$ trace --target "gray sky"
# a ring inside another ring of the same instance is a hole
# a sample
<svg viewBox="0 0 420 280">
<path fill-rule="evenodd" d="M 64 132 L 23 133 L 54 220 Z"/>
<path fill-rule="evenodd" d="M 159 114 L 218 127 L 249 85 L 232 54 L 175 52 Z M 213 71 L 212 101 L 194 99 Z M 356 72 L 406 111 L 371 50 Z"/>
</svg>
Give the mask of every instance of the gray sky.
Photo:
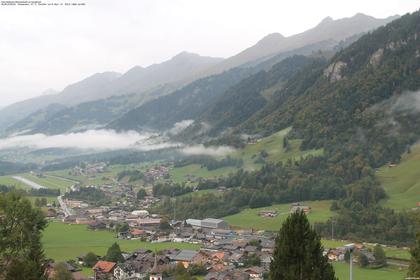
<svg viewBox="0 0 420 280">
<path fill-rule="evenodd" d="M 327 16 L 336 18 L 348 17 L 360 12 L 380 18 L 410 12 L 419 8 L 419 0 L 369 0 L 338 1 L 334 0 L 293 0 L 289 1 L 279 0 L 85 0 L 86 5 L 73 7 L 63 6 L 23 7 L 0 6 L 0 107 L 37 95 L 49 88 L 60 90 L 70 83 L 75 82 L 97 72 L 110 71 L 124 72 L 135 65 L 146 66 L 166 60 L 182 51 L 189 51 L 209 56 L 228 57 L 252 45 L 269 33 L 279 32 L 286 36 L 301 32 L 314 26 Z M 77 2 L 84 0 L 67 0 Z"/>
</svg>

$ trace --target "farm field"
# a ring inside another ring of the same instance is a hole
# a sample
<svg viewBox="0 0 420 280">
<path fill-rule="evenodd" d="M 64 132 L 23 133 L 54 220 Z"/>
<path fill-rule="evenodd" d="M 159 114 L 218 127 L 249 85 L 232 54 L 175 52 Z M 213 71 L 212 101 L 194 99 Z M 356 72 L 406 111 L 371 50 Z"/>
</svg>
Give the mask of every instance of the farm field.
<svg viewBox="0 0 420 280">
<path fill-rule="evenodd" d="M 199 246 L 185 243 L 157 243 L 141 242 L 137 240 L 118 240 L 112 232 L 102 231 L 89 231 L 85 225 L 71 225 L 58 222 L 51 222 L 44 231 L 42 240 L 46 256 L 54 259 L 57 261 L 64 261 L 69 259 L 73 259 L 82 254 L 91 251 L 99 255 L 104 255 L 109 247 L 115 242 L 116 242 L 120 245 L 122 250 L 129 252 L 141 248 L 148 248 L 154 250 L 160 250 L 166 248 L 195 249 Z"/>
<path fill-rule="evenodd" d="M 387 247 L 383 247 L 387 257 L 390 258 L 396 258 L 405 260 L 409 260 L 411 257 L 410 253 L 408 248 Z M 355 242 L 353 241 L 337 240 L 321 239 L 324 248 L 334 248 L 346 245 L 347 244 Z M 373 246 L 366 246 L 372 249 L 373 251 Z"/>
<path fill-rule="evenodd" d="M 234 158 L 241 158 L 244 162 L 243 168 L 246 170 L 255 170 L 261 167 L 263 165 L 255 162 L 255 161 L 263 150 L 269 154 L 265 161 L 272 162 L 276 162 L 285 161 L 289 159 L 298 159 L 298 158 L 310 155 L 318 155 L 322 154 L 323 150 L 317 150 L 301 151 L 299 148 L 301 144 L 301 140 L 289 140 L 290 150 L 286 151 L 283 147 L 283 140 L 284 138 L 290 130 L 289 128 L 280 131 L 270 136 L 260 139 L 256 144 L 247 144 L 243 149 L 235 151 L 228 155 Z M 233 167 L 225 167 L 209 171 L 207 168 L 203 168 L 198 164 L 192 164 L 184 167 L 174 168 L 171 172 L 171 177 L 176 182 L 180 182 L 185 181 L 188 175 L 193 175 L 196 177 L 208 178 L 228 175 L 230 173 L 237 171 L 237 168 Z"/>
<path fill-rule="evenodd" d="M 401 162 L 396 166 L 391 168 L 387 166 L 382 167 L 377 171 L 377 175 L 383 186 L 389 198 L 383 202 L 383 206 L 392 208 L 398 210 L 415 208 L 420 199 L 420 145 L 412 147 L 411 153 L 403 155 Z"/>
<path fill-rule="evenodd" d="M 269 230 L 278 231 L 282 224 L 289 214 L 290 206 L 290 202 L 285 204 L 279 204 L 261 208 L 249 209 L 243 209 L 240 213 L 223 218 L 230 226 L 241 228 L 249 228 L 251 225 L 253 229 L 264 230 Z M 306 205 L 312 208 L 308 216 L 309 222 L 320 222 L 328 220 L 333 214 L 330 210 L 332 200 L 327 200 L 325 201 L 314 201 L 302 202 L 302 205 Z M 262 210 L 277 210 L 279 214 L 275 217 L 271 218 L 267 217 L 261 217 L 257 214 Z"/>
<path fill-rule="evenodd" d="M 22 182 L 19 181 L 13 178 L 11 177 L 13 176 L 0 176 L 0 185 L 13 186 L 14 186 L 18 189 L 23 189 L 27 190 L 30 189 L 30 186 L 27 185 Z"/>
<path fill-rule="evenodd" d="M 378 269 L 360 268 L 356 263 L 353 267 L 353 279 L 362 280 L 403 280 L 406 275 L 406 271 L 401 271 L 397 268 L 391 267 L 387 267 Z M 349 265 L 346 263 L 342 263 L 337 262 L 333 263 L 335 273 L 339 280 L 349 280 Z"/>
<path fill-rule="evenodd" d="M 23 173 L 25 174 L 20 174 L 18 175 L 45 187 L 53 189 L 59 189 L 62 193 L 68 188 L 74 184 L 75 183 L 73 183 L 69 181 L 51 177 L 38 177 L 34 175 L 27 173 Z"/>
<path fill-rule="evenodd" d="M 111 184 L 115 183 L 113 180 L 117 175 L 120 172 L 124 170 L 129 170 L 135 168 L 140 170 L 142 166 L 138 165 L 112 165 L 108 167 L 108 171 L 103 173 L 99 173 L 92 175 L 86 175 L 78 176 L 70 175 L 69 173 L 71 169 L 66 169 L 54 171 L 47 172 L 46 174 L 51 176 L 55 176 L 65 178 L 71 180 L 78 181 L 85 185 L 92 185 Z"/>
</svg>

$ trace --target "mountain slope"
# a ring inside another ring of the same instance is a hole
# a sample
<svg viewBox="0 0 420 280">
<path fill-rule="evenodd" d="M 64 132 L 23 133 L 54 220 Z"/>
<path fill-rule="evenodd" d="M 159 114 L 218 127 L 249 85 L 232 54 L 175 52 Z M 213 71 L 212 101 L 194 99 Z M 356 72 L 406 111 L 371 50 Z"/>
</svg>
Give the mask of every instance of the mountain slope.
<svg viewBox="0 0 420 280">
<path fill-rule="evenodd" d="M 37 111 L 55 103 L 67 106 L 72 106 L 87 102 L 101 99 L 105 99 L 112 96 L 136 93 L 145 95 L 145 98 L 151 95 L 158 90 L 168 93 L 171 90 L 180 86 L 187 78 L 223 60 L 219 58 L 205 57 L 194 54 L 183 52 L 169 60 L 159 64 L 155 64 L 144 68 L 137 66 L 133 68 L 123 75 L 113 72 L 98 73 L 68 86 L 61 92 L 38 97 L 16 103 L 1 109 L 0 114 L 3 118 L 0 121 L 0 132 L 9 126 Z"/>
<path fill-rule="evenodd" d="M 5 107 L 0 110 L 0 135 L 4 130 L 5 128 L 14 123 L 28 116 L 38 110 L 46 106 L 55 102 L 55 94 L 47 94 L 43 95 L 23 101 L 15 103 Z"/>
<path fill-rule="evenodd" d="M 375 166 L 379 166 L 390 160 L 397 160 L 407 144 L 418 139 L 419 131 L 418 121 L 414 121 L 419 113 L 415 110 L 407 111 L 394 109 L 399 99 L 405 97 L 405 92 L 418 90 L 420 86 L 420 13 L 416 12 L 401 18 L 363 37 L 336 55 L 327 65 L 321 64 L 308 67 L 289 81 L 280 91 L 273 96 L 273 101 L 240 126 L 237 131 L 256 132 L 268 134 L 286 127 L 293 125 L 291 136 L 297 136 L 304 139 L 303 148 L 323 147 L 328 143 L 331 150 L 331 142 L 336 144 L 350 141 L 357 142 L 364 141 L 372 154 L 371 162 Z M 390 133 L 395 130 L 398 134 Z"/>
<path fill-rule="evenodd" d="M 159 64 L 154 64 L 145 68 L 137 66 L 131 69 L 112 84 L 104 93 L 109 96 L 109 94 L 117 95 L 149 90 L 161 85 L 168 84 L 176 82 L 180 82 L 205 69 L 222 61 L 222 58 L 217 58 L 201 56 L 200 55 L 186 52 L 182 52 L 169 60 Z"/>
<path fill-rule="evenodd" d="M 215 100 L 231 86 L 239 82 L 244 78 L 248 76 L 252 73 L 252 69 L 241 69 L 237 68 L 219 75 L 212 76 L 198 80 L 170 94 L 151 101 L 130 111 L 119 119 L 111 123 L 108 127 L 118 130 L 131 130 L 154 129 L 167 129 L 171 127 L 176 123 L 184 120 L 188 120 L 193 118 L 203 111 L 209 104 Z"/>
<path fill-rule="evenodd" d="M 227 59 L 205 72 L 205 74 L 209 74 L 218 73 L 251 61 L 271 56 L 277 53 L 286 51 L 323 41 L 333 40 L 336 44 L 340 41 L 359 33 L 363 33 L 369 31 L 386 24 L 397 18 L 396 16 L 383 19 L 377 19 L 373 17 L 361 14 L 357 14 L 353 17 L 334 20 L 329 17 L 326 18 L 313 28 L 298 34 L 287 37 L 285 37 L 280 34 L 276 33 L 268 35 L 262 39 L 253 46 L 243 51 L 238 54 Z"/>
<path fill-rule="evenodd" d="M 199 117 L 199 120 L 208 124 L 211 126 L 211 134 L 215 134 L 227 128 L 237 126 L 245 121 L 257 111 L 262 108 L 271 101 L 270 95 L 282 87 L 282 85 L 304 67 L 313 62 L 313 59 L 303 56 L 294 56 L 286 59 L 276 64 L 268 71 L 262 71 L 242 81 L 237 85 L 231 88 Z"/>
</svg>

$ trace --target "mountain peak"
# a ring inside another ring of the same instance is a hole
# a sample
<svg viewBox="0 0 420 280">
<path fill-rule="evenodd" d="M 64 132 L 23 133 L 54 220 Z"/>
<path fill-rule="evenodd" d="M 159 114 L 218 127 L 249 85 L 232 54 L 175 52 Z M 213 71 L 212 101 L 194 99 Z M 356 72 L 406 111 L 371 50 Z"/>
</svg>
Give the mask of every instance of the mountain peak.
<svg viewBox="0 0 420 280">
<path fill-rule="evenodd" d="M 324 18 L 320 23 L 321 24 L 329 23 L 334 21 L 332 17 L 330 16 L 328 16 Z"/>
<path fill-rule="evenodd" d="M 172 56 L 172 60 L 181 59 L 189 58 L 200 57 L 200 55 L 198 54 L 185 51 L 183 51 L 181 52 L 173 57 Z"/>
<path fill-rule="evenodd" d="M 60 92 L 54 89 L 50 88 L 45 90 L 40 94 L 43 95 L 54 95 L 59 93 Z"/>
<path fill-rule="evenodd" d="M 276 43 L 285 39 L 285 38 L 282 34 L 278 33 L 272 33 L 267 35 L 257 42 L 257 44 L 261 45 L 262 44 L 272 43 Z"/>
</svg>

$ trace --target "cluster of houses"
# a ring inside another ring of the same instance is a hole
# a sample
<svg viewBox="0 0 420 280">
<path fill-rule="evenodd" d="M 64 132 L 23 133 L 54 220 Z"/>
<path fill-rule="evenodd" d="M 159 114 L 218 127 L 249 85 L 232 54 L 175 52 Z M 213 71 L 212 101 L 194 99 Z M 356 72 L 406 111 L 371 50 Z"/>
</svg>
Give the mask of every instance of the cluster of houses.
<svg viewBox="0 0 420 280">
<path fill-rule="evenodd" d="M 148 181 L 154 181 L 164 179 L 168 179 L 169 177 L 170 167 L 165 165 L 156 165 L 147 169 L 144 173 L 145 176 Z"/>
<path fill-rule="evenodd" d="M 248 279 L 260 280 L 267 271 L 267 266 L 245 266 L 240 262 L 251 253 L 246 251 L 246 247 L 242 247 L 238 244 L 234 253 L 228 250 L 208 248 L 197 250 L 166 249 L 158 252 L 153 252 L 150 250 L 140 249 L 128 254 L 123 254 L 124 261 L 120 263 L 109 262 L 105 261 L 98 261 L 93 268 L 94 279 L 113 279 L 117 280 L 142 279 L 170 279 L 169 277 L 164 277 L 166 271 L 170 271 L 175 269 L 177 265 L 181 265 L 187 269 L 191 266 L 198 266 L 202 268 L 205 275 L 204 279 L 208 280 L 231 279 Z M 231 278 L 227 277 L 231 274 Z"/>
<path fill-rule="evenodd" d="M 99 173 L 103 173 L 107 171 L 107 163 L 103 162 L 97 162 L 99 163 L 88 164 L 90 163 L 83 164 L 81 167 L 80 165 L 76 166 L 71 170 L 70 170 L 69 174 L 73 176 L 77 176 L 92 175 Z"/>
<path fill-rule="evenodd" d="M 348 250 L 345 246 L 341 246 L 343 247 L 339 247 L 330 249 L 325 249 L 324 254 L 325 255 L 327 256 L 330 261 L 335 262 L 343 262 L 345 259 L 345 255 L 347 250 Z M 364 245 L 359 243 L 355 243 L 354 246 L 354 255 L 358 255 L 362 254 L 366 256 L 369 263 L 373 263 L 375 262 L 375 258 L 373 253 Z M 356 258 L 354 258 L 353 262 L 357 262 L 359 260 Z"/>
</svg>

